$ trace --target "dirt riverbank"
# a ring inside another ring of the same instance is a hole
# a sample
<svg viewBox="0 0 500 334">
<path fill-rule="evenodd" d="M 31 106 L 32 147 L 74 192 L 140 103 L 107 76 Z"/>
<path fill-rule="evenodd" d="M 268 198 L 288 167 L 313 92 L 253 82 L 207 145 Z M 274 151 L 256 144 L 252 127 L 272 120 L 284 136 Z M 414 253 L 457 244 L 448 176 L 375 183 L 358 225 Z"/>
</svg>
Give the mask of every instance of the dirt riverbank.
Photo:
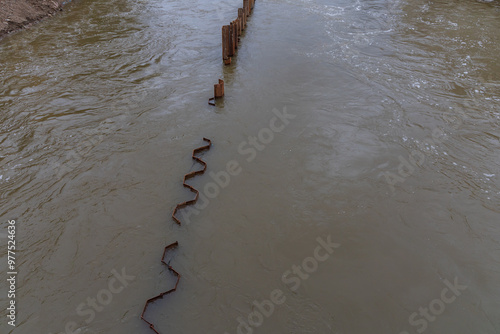
<svg viewBox="0 0 500 334">
<path fill-rule="evenodd" d="M 52 16 L 59 11 L 62 10 L 62 4 L 68 0 L 0 0 L 0 39 L 9 33 L 15 31 L 28 27 L 46 17 Z"/>
</svg>

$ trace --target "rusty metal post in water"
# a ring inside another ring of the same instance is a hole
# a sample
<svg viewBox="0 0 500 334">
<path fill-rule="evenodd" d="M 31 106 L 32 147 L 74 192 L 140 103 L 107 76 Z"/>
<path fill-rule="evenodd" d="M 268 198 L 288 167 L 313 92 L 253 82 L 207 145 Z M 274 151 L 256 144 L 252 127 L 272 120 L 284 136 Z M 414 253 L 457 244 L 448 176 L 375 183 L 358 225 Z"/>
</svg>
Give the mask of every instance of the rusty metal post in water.
<svg viewBox="0 0 500 334">
<path fill-rule="evenodd" d="M 219 79 L 219 83 L 214 85 L 214 95 L 215 99 L 219 98 L 224 96 L 224 81 L 221 79 Z"/>
<path fill-rule="evenodd" d="M 236 25 L 237 36 L 239 37 L 241 35 L 241 25 L 240 20 L 238 17 L 235 21 Z M 239 43 L 239 38 L 238 39 L 238 45 Z"/>
<path fill-rule="evenodd" d="M 229 26 L 229 56 L 233 56 L 235 54 L 236 48 L 234 36 L 234 24 L 232 21 Z"/>
<path fill-rule="evenodd" d="M 238 49 L 239 40 L 238 35 L 238 28 L 237 26 L 238 24 L 236 20 L 235 20 L 231 23 L 233 23 L 234 35 L 234 39 L 235 49 Z"/>
<path fill-rule="evenodd" d="M 246 16 L 249 16 L 250 15 L 249 0 L 243 0 L 243 7 L 245 11 Z"/>
<path fill-rule="evenodd" d="M 238 17 L 240 24 L 240 34 L 241 32 L 244 28 L 243 10 L 242 8 L 239 8 L 238 11 Z"/>
<path fill-rule="evenodd" d="M 219 79 L 219 83 L 214 85 L 214 97 L 209 99 L 208 104 L 209 102 L 209 105 L 215 106 L 215 100 L 224 96 L 224 81 L 221 79 Z"/>
<path fill-rule="evenodd" d="M 222 55 L 224 64 L 228 65 L 231 63 L 231 59 L 229 55 L 229 50 L 230 44 L 229 46 L 230 37 L 229 39 L 230 34 L 230 30 L 228 25 L 226 25 L 222 27 Z"/>
</svg>

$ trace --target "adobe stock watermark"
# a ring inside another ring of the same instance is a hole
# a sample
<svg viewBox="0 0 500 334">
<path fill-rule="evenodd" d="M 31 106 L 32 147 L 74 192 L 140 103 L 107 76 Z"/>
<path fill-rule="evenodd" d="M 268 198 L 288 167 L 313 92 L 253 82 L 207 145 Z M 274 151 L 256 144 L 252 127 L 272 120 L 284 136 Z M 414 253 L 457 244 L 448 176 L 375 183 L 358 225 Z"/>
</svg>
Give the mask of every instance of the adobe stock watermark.
<svg viewBox="0 0 500 334">
<path fill-rule="evenodd" d="M 226 169 L 215 173 L 211 171 L 208 173 L 213 182 L 206 183 L 200 192 L 198 200 L 195 205 L 187 207 L 180 211 L 181 220 L 187 224 L 191 223 L 190 216 L 197 215 L 209 205 L 210 201 L 218 196 L 221 190 L 227 187 L 230 183 L 232 177 L 235 177 L 241 173 L 243 169 L 239 161 L 235 160 L 229 160 L 226 165 Z M 246 141 L 241 142 L 238 146 L 238 153 L 245 157 L 245 161 L 249 163 L 255 160 L 259 153 L 265 150 L 267 146 L 273 142 L 276 133 L 282 132 L 296 116 L 287 112 L 287 108 L 285 106 L 281 112 L 275 108 L 271 112 L 275 115 L 270 120 L 267 127 L 260 129 L 256 136 L 249 136 Z"/>
<path fill-rule="evenodd" d="M 294 265 L 288 270 L 283 273 L 281 280 L 291 291 L 298 291 L 302 282 L 310 278 L 311 274 L 317 271 L 320 263 L 327 261 L 333 253 L 335 249 L 339 248 L 341 244 L 332 242 L 330 234 L 326 239 L 319 237 L 316 240 L 318 244 L 315 248 L 312 255 L 303 259 L 300 265 Z M 260 302 L 255 299 L 252 304 L 253 311 L 244 318 L 240 316 L 235 319 L 238 323 L 236 330 L 236 334 L 252 334 L 255 329 L 263 325 L 265 318 L 269 318 L 274 312 L 277 306 L 284 304 L 286 301 L 286 297 L 284 293 L 281 289 L 277 288 L 270 292 L 269 299 L 265 299 Z M 227 331 L 223 334 L 229 334 Z"/>
<path fill-rule="evenodd" d="M 116 271 L 115 269 L 111 270 L 112 277 L 108 279 L 107 288 L 98 291 L 95 297 L 89 297 L 83 302 L 76 307 L 75 312 L 79 317 L 87 317 L 83 321 L 88 325 L 96 318 L 96 312 L 100 312 L 104 310 L 104 307 L 110 304 L 113 299 L 113 295 L 121 293 L 135 278 L 135 276 L 126 275 L 125 268 L 121 268 L 121 272 Z M 70 321 L 65 324 L 64 333 L 67 334 L 80 334 L 81 330 L 78 323 L 75 321 Z"/>
<path fill-rule="evenodd" d="M 467 289 L 467 285 L 462 285 L 458 282 L 458 278 L 455 276 L 453 283 L 452 283 L 446 279 L 444 281 L 445 288 L 441 290 L 440 298 L 433 299 L 428 305 L 428 307 L 420 307 L 417 312 L 413 312 L 408 318 L 410 326 L 419 327 L 415 329 L 417 333 L 423 333 L 428 327 L 430 322 L 436 321 L 438 315 L 440 315 L 446 310 L 446 304 L 451 304 L 461 295 L 463 291 Z M 398 334 L 411 334 L 407 331 L 403 331 Z"/>
</svg>

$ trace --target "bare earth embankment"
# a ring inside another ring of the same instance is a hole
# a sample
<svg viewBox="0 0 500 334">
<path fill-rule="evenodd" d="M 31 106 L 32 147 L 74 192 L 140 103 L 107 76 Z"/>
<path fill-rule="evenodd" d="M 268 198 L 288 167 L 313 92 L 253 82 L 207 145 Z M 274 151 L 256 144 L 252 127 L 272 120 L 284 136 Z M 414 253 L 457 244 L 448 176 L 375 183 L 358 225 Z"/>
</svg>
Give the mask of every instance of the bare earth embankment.
<svg viewBox="0 0 500 334">
<path fill-rule="evenodd" d="M 62 10 L 62 4 L 66 0 L 0 0 L 0 39 L 8 33 L 27 27 L 40 20 L 48 16 L 52 16 L 58 11 Z"/>
</svg>

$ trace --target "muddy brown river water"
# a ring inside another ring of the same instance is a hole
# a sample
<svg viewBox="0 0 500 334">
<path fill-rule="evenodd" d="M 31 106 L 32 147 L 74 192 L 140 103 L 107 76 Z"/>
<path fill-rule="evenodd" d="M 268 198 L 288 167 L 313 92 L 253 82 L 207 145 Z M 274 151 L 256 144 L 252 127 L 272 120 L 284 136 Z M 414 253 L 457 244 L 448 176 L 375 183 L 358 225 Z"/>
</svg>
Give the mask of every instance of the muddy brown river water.
<svg viewBox="0 0 500 334">
<path fill-rule="evenodd" d="M 147 315 L 161 333 L 236 333 L 441 334 L 500 333 L 500 4 L 496 2 L 401 0 L 258 0 L 232 66 L 222 65 L 220 28 L 235 18 L 240 1 L 176 0 L 78 0 L 66 5 L 64 13 L 0 42 L 0 154 L 1 254 L 0 332 L 18 334 L 81 333 L 153 333 L 139 318 L 146 299 L 171 288 L 174 278 L 160 261 L 164 246 L 178 240 L 179 246 L 168 259 L 182 277 L 177 291 L 152 305 Z M 197 206 L 179 214 L 184 224 L 178 227 L 170 216 L 175 205 L 192 197 L 182 185 L 183 174 L 200 167 L 192 162 L 191 150 L 204 144 L 202 138 L 211 138 L 213 147 L 201 155 L 208 164 L 207 173 L 190 181 L 203 195 Z M 7 253 L 9 220 L 16 220 L 16 298 L 8 297 Z M 219 77 L 225 80 L 226 96 L 215 108 L 206 104 Z M 8 325 L 9 301 L 16 300 L 15 327 Z"/>
</svg>

